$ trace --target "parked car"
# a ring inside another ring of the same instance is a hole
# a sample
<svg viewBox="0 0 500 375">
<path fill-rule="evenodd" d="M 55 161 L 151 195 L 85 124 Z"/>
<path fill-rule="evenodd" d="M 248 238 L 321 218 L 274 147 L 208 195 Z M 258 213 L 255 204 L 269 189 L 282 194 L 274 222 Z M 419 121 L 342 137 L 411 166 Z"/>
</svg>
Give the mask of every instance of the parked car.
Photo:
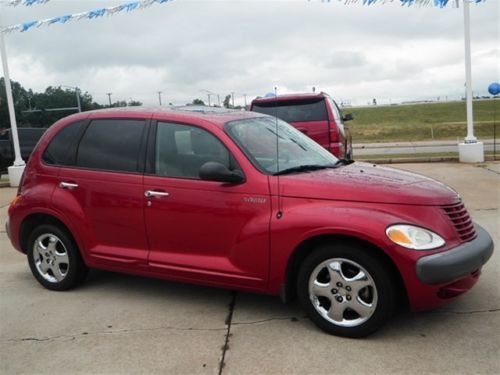
<svg viewBox="0 0 500 375">
<path fill-rule="evenodd" d="M 94 268 L 281 296 L 285 301 L 297 296 L 312 321 L 328 333 L 357 338 L 370 334 L 390 318 L 395 308 L 406 301 L 413 310 L 430 309 L 449 301 L 470 289 L 478 280 L 481 268 L 493 252 L 492 239 L 484 229 L 473 223 L 459 195 L 452 189 L 427 177 L 365 163 L 340 160 L 299 131 L 283 121 L 253 112 L 217 111 L 206 109 L 109 109 L 73 115 L 59 121 L 46 132 L 36 147 L 25 170 L 17 196 L 9 206 L 6 230 L 15 249 L 26 254 L 33 275 L 45 288 L 64 291 L 83 281 L 89 268 Z"/>
<path fill-rule="evenodd" d="M 25 161 L 29 159 L 32 151 L 39 140 L 46 130 L 45 128 L 18 128 L 18 134 L 20 145 L 21 156 Z M 0 173 L 5 173 L 9 166 L 13 165 L 14 159 L 14 150 L 12 136 L 10 128 L 0 132 Z"/>
<path fill-rule="evenodd" d="M 250 109 L 252 111 L 266 114 L 277 117 L 292 125 L 314 140 L 338 158 L 343 159 L 353 159 L 352 138 L 351 133 L 345 123 L 353 119 L 351 114 L 342 115 L 341 111 L 337 104 L 328 94 L 322 92 L 320 93 L 315 93 L 284 95 L 254 99 L 251 104 Z"/>
</svg>

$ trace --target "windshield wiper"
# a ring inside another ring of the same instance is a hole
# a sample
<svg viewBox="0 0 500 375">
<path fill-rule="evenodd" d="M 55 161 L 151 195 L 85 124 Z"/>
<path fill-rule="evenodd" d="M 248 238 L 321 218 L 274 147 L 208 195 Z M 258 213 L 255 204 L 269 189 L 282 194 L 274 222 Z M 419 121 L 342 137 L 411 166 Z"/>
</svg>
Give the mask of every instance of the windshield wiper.
<svg viewBox="0 0 500 375">
<path fill-rule="evenodd" d="M 333 166 L 337 167 L 341 165 L 348 165 L 354 163 L 354 160 L 350 159 L 338 159 Z"/>
<path fill-rule="evenodd" d="M 294 167 L 288 168 L 277 172 L 272 175 L 278 176 L 276 175 L 282 175 L 297 172 L 303 172 L 312 171 L 329 168 L 335 168 L 335 164 L 327 165 L 321 165 L 314 164 L 310 165 L 301 165 Z"/>
<path fill-rule="evenodd" d="M 353 163 L 355 161 L 344 159 L 340 159 L 333 164 L 320 165 L 318 164 L 313 164 L 301 165 L 285 169 L 272 174 L 276 176 L 299 172 L 305 172 L 318 170 L 332 168 L 337 168 L 344 165 L 348 165 Z"/>
</svg>

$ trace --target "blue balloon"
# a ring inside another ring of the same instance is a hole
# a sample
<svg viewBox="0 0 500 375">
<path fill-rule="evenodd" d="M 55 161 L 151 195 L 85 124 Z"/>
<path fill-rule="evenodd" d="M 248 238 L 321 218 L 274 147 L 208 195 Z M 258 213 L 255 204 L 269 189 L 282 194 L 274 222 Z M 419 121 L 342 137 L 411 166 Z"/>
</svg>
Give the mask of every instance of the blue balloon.
<svg viewBox="0 0 500 375">
<path fill-rule="evenodd" d="M 276 96 L 273 92 L 269 92 L 267 93 L 266 93 L 264 97 L 267 98 L 275 97 Z"/>
<path fill-rule="evenodd" d="M 500 94 L 500 83 L 498 83 L 494 82 L 489 85 L 488 90 L 491 95 L 496 95 Z"/>
</svg>

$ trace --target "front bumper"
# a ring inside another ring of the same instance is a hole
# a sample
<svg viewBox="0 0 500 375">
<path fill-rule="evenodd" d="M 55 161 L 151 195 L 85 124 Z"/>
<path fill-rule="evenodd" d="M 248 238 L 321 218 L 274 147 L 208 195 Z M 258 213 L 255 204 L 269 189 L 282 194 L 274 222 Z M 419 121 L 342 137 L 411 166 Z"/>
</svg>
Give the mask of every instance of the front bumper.
<svg viewBox="0 0 500 375">
<path fill-rule="evenodd" d="M 474 240 L 463 244 L 451 250 L 423 257 L 418 260 L 416 266 L 416 271 L 418 279 L 425 284 L 440 284 L 450 282 L 465 277 L 478 270 L 488 261 L 493 252 L 494 245 L 491 236 L 480 226 L 475 223 L 475 229 L 478 236 Z"/>
</svg>

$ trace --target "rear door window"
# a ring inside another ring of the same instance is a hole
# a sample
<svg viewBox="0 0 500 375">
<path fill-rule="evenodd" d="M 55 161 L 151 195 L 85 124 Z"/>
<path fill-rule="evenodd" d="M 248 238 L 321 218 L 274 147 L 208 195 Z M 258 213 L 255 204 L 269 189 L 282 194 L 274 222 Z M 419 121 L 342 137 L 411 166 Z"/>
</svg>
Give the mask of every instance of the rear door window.
<svg viewBox="0 0 500 375">
<path fill-rule="evenodd" d="M 111 171 L 132 172 L 139 172 L 139 157 L 145 124 L 145 120 L 111 119 L 97 120 L 92 121 L 86 130 L 79 145 L 77 154 L 76 163 L 78 167 Z"/>
<path fill-rule="evenodd" d="M 327 121 L 328 117 L 324 100 L 323 98 L 319 99 L 298 101 L 282 101 L 255 103 L 252 108 L 253 111 L 277 117 L 286 122 L 300 122 L 323 121 Z"/>
</svg>

